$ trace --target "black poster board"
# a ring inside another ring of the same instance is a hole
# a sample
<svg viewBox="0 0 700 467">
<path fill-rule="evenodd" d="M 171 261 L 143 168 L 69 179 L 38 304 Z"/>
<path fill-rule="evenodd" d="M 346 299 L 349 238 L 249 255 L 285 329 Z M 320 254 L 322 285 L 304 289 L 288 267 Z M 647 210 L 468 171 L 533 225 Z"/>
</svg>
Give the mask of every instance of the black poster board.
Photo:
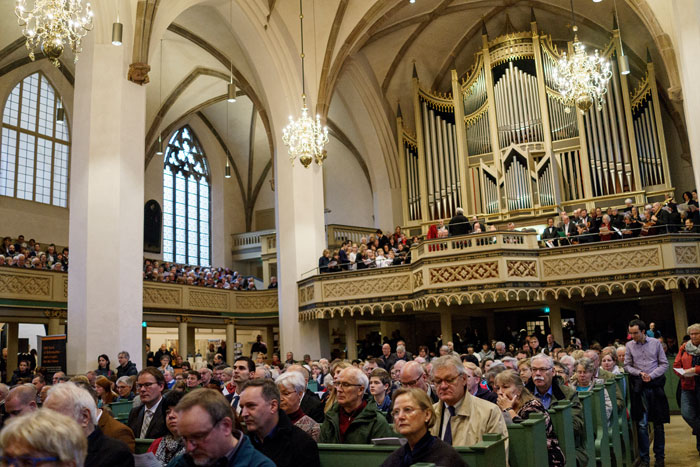
<svg viewBox="0 0 700 467">
<path fill-rule="evenodd" d="M 67 372 L 66 359 L 66 334 L 43 337 L 39 336 L 40 358 L 40 366 L 45 368 L 47 380 L 51 381 L 53 374 L 59 371 Z"/>
</svg>

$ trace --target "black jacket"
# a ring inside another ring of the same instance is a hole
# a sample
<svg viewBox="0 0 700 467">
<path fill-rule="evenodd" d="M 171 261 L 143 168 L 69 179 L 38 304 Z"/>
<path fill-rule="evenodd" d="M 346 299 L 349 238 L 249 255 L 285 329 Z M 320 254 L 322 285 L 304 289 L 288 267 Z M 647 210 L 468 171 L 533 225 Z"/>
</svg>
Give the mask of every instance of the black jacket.
<svg viewBox="0 0 700 467">
<path fill-rule="evenodd" d="M 498 399 L 498 395 L 496 393 L 485 388 L 480 385 L 475 396 L 476 397 L 496 404 Z"/>
<path fill-rule="evenodd" d="M 152 418 L 145 438 L 154 439 L 167 435 L 169 433 L 165 423 L 165 414 L 163 408 L 163 401 L 161 398 L 161 401 L 157 408 L 155 413 Z M 142 424 L 146 406 L 145 404 L 134 408 L 130 411 L 127 424 L 132 430 L 136 439 L 140 438 Z"/>
<path fill-rule="evenodd" d="M 120 364 L 117 368 L 117 378 L 124 376 L 136 376 L 138 373 L 136 366 L 132 361 L 128 361 L 125 367 L 122 367 Z"/>
<path fill-rule="evenodd" d="M 453 217 L 449 222 L 448 227 L 449 235 L 452 236 L 462 235 L 470 233 L 472 231 L 472 227 L 467 218 L 463 215 L 458 214 Z"/>
<path fill-rule="evenodd" d="M 313 392 L 308 389 L 306 389 L 302 400 L 300 406 L 303 412 L 318 423 L 323 423 L 325 418 L 324 413 L 324 405 L 320 398 Z"/>
<path fill-rule="evenodd" d="M 251 434 L 251 441 L 254 447 L 263 454 L 270 459 L 279 467 L 291 466 L 320 467 L 320 458 L 317 444 L 309 435 L 299 428 L 293 425 L 286 414 L 280 408 L 278 411 L 279 420 L 277 425 L 271 434 L 265 437 L 263 441 L 260 441 L 255 434 Z"/>
<path fill-rule="evenodd" d="M 428 432 L 416 445 L 412 452 L 407 443 L 395 451 L 382 463 L 382 467 L 400 467 L 409 466 L 418 463 L 428 463 L 441 466 L 453 466 L 458 467 L 467 466 L 466 462 L 464 461 L 454 448 Z"/>
<path fill-rule="evenodd" d="M 88 446 L 87 455 L 85 461 L 85 467 L 98 467 L 102 466 L 109 467 L 132 467 L 135 465 L 133 456 L 127 445 L 121 441 L 108 437 L 101 431 L 99 427 L 95 427 L 94 431 L 88 436 Z"/>
</svg>

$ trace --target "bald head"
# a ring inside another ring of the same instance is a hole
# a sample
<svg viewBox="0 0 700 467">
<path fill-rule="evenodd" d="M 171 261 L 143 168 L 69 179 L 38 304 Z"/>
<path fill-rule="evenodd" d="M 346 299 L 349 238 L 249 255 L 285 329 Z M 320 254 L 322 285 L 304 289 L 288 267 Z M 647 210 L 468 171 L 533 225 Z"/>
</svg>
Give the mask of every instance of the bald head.
<svg viewBox="0 0 700 467">
<path fill-rule="evenodd" d="M 289 366 L 286 371 L 289 372 L 296 372 L 301 373 L 304 377 L 306 383 L 308 384 L 309 374 L 308 370 L 306 370 L 303 366 L 294 364 Z"/>
<path fill-rule="evenodd" d="M 5 401 L 6 412 L 12 417 L 26 414 L 37 410 L 36 397 L 37 392 L 34 386 L 30 384 L 25 384 L 16 387 L 9 391 L 9 393 Z"/>
<path fill-rule="evenodd" d="M 597 351 L 593 350 L 587 350 L 584 352 L 584 356 L 592 361 L 596 370 L 597 370 L 600 365 L 599 357 L 599 353 Z"/>
<path fill-rule="evenodd" d="M 409 361 L 403 367 L 400 376 L 400 380 L 402 387 L 415 387 L 427 392 L 428 389 L 427 376 L 421 364 L 414 361 Z"/>
</svg>

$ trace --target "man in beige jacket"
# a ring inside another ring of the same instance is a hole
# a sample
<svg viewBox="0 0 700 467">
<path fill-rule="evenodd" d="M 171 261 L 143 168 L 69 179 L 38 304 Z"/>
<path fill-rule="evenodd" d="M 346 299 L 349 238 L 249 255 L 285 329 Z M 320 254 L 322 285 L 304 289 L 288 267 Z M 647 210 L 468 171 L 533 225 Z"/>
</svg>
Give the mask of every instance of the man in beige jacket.
<svg viewBox="0 0 700 467">
<path fill-rule="evenodd" d="M 507 457 L 508 449 L 508 432 L 502 412 L 496 404 L 474 397 L 466 390 L 467 384 L 467 374 L 459 358 L 450 355 L 446 355 L 432 361 L 432 378 L 440 401 L 433 405 L 437 416 L 437 421 L 431 429 L 431 434 L 438 437 L 446 443 L 455 446 L 471 446 L 481 441 L 484 433 L 497 433 L 502 435 L 506 440 L 505 448 Z"/>
</svg>

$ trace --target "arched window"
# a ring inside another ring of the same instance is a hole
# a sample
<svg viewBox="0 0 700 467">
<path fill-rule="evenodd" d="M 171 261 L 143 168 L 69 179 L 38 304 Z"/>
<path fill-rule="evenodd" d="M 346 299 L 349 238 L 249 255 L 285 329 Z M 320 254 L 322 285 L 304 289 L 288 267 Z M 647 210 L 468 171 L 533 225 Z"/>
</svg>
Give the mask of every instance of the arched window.
<svg viewBox="0 0 700 467">
<path fill-rule="evenodd" d="M 163 204 L 163 253 L 165 261 L 206 266 L 210 265 L 210 175 L 206 158 L 194 133 L 189 126 L 184 126 L 171 137 L 165 152 L 163 185 L 164 189 Z"/>
<path fill-rule="evenodd" d="M 61 99 L 45 76 L 37 72 L 27 77 L 15 86 L 5 104 L 2 123 L 2 133 L 0 139 L 0 195 L 35 201 L 67 208 L 68 190 L 68 177 L 70 146 L 69 132 L 65 121 L 58 121 L 56 117 L 58 109 L 62 106 Z"/>
</svg>

